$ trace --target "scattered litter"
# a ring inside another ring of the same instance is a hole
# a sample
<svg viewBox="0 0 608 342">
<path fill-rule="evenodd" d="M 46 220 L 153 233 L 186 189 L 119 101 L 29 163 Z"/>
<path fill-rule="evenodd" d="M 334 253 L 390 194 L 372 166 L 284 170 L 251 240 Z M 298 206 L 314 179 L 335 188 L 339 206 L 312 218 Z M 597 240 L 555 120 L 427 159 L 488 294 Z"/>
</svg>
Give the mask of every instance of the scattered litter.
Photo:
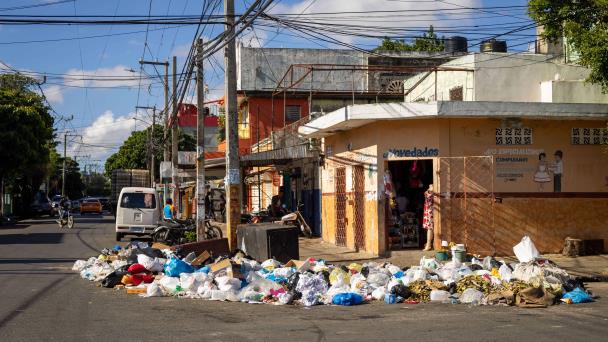
<svg viewBox="0 0 608 342">
<path fill-rule="evenodd" d="M 84 279 L 99 282 L 103 287 L 124 289 L 126 293 L 148 298 L 168 296 L 224 301 L 235 301 L 281 305 L 295 304 L 307 307 L 326 304 L 343 305 L 358 305 L 368 301 L 383 301 L 388 304 L 415 304 L 429 302 L 476 305 L 498 305 L 527 307 L 544 307 L 558 303 L 578 304 L 593 301 L 592 296 L 586 292 L 583 284 L 553 263 L 541 257 L 529 237 L 525 236 L 513 249 L 520 263 L 510 264 L 492 257 L 450 260 L 423 257 L 418 264 L 405 269 L 390 263 L 381 264 L 374 262 L 333 265 L 319 259 L 291 260 L 285 264 L 273 259 L 262 261 L 253 260 L 241 252 L 228 255 L 213 256 L 208 252 L 183 254 L 141 242 L 134 242 L 124 247 L 117 246 L 102 250 L 100 255 L 86 260 L 77 260 L 71 268 Z M 465 251 L 464 245 L 456 245 L 457 251 Z"/>
</svg>

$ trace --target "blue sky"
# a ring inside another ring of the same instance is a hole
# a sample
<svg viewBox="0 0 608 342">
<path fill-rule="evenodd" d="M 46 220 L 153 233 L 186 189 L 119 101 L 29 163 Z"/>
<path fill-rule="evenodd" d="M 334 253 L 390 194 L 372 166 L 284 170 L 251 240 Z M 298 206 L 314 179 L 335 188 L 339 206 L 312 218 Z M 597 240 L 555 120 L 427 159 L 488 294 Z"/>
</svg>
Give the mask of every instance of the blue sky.
<svg viewBox="0 0 608 342">
<path fill-rule="evenodd" d="M 76 157 L 83 164 L 98 164 L 100 168 L 106 159 L 134 129 L 142 129 L 150 119 L 147 113 L 135 113 L 135 105 L 163 107 L 163 85 L 155 81 L 149 85 L 144 79 L 142 87 L 136 78 L 139 74 L 139 61 L 144 51 L 145 32 L 131 33 L 146 30 L 146 25 L 78 26 L 0 25 L 0 59 L 15 69 L 47 74 L 49 78 L 43 88 L 55 111 L 65 117 L 74 117 L 70 122 L 58 121 L 56 126 L 59 131 L 69 129 L 77 132 L 83 138 L 72 138 L 68 148 L 69 154 Z M 468 10 L 462 7 L 512 6 L 525 5 L 526 0 L 448 0 L 444 1 L 370 0 L 284 0 L 272 5 L 270 13 L 302 15 L 289 17 L 306 21 L 308 13 L 383 11 L 433 9 L 454 9 L 418 16 L 416 12 L 378 16 L 342 18 L 340 23 L 375 26 L 383 25 L 418 29 L 432 24 L 440 30 L 459 30 L 472 39 L 496 32 L 505 32 L 510 28 L 522 25 L 526 16 L 523 8 L 480 10 Z M 11 7 L 55 2 L 59 0 L 3 0 L 0 5 L 0 15 L 32 14 L 41 15 L 147 15 L 151 1 L 151 15 L 200 15 L 203 4 L 200 0 L 82 0 L 35 8 L 6 11 Z M 195 26 L 177 28 L 151 24 L 147 36 L 149 50 L 145 50 L 144 58 L 165 61 L 173 55 L 178 55 L 178 71 L 182 67 L 195 31 Z M 243 45 L 273 47 L 338 47 L 318 40 L 300 38 L 302 33 L 258 25 L 240 38 Z M 205 76 L 209 89 L 209 98 L 218 98 L 223 94 L 222 52 L 215 54 L 215 60 L 206 62 Z M 351 36 L 331 35 L 335 39 L 364 48 L 373 48 L 378 40 Z M 506 36 L 512 50 L 527 50 L 531 36 Z M 126 81 L 93 81 L 77 80 L 84 75 L 134 77 Z M 204 37 L 214 37 L 224 28 L 219 25 L 206 27 Z M 238 14 L 252 1 L 236 1 Z M 31 43 L 22 43 L 36 40 L 69 39 L 73 40 Z M 123 33 L 128 34 L 87 39 L 81 37 Z M 145 66 L 145 74 L 157 75 L 153 67 Z M 223 13 L 221 3 L 216 13 Z M 532 34 L 533 29 L 519 33 Z M 471 25 L 480 25 L 484 28 L 472 28 Z M 133 116 L 143 121 L 132 120 Z"/>
</svg>

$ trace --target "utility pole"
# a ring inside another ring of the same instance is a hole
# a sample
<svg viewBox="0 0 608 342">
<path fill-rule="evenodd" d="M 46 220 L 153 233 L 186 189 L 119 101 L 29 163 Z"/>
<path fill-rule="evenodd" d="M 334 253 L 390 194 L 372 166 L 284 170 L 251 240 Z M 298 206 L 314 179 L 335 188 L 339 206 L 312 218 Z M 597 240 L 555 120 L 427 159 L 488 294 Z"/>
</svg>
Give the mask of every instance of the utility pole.
<svg viewBox="0 0 608 342">
<path fill-rule="evenodd" d="M 178 135 L 177 114 L 178 110 L 177 97 L 177 76 L 176 78 L 177 70 L 177 57 L 173 55 L 173 66 L 172 64 L 173 72 L 173 91 L 172 100 L 173 104 L 172 119 L 171 121 L 172 125 L 172 129 L 171 133 L 172 139 L 171 151 L 172 171 L 172 183 L 175 188 L 173 198 L 174 202 L 178 201 L 179 195 L 179 186 L 177 180 L 178 152 L 178 141 L 179 137 Z M 175 206 L 178 208 L 180 206 Z"/>
<path fill-rule="evenodd" d="M 149 132 L 151 136 L 148 141 L 150 154 L 150 167 L 151 183 L 151 187 L 155 187 L 155 158 L 154 133 L 156 121 L 156 106 L 151 107 L 147 106 L 136 106 L 136 109 L 143 109 L 152 110 L 153 114 L 152 115 L 152 120 L 151 133 Z"/>
<path fill-rule="evenodd" d="M 168 134 L 169 112 L 169 62 L 148 61 L 140 60 L 140 64 L 162 65 L 165 67 L 164 84 L 164 109 L 163 142 L 164 140 L 163 149 L 163 161 L 167 162 L 171 158 L 169 157 Z M 165 198 L 167 198 L 168 188 L 164 182 L 161 177 L 160 181 L 164 184 L 163 191 Z M 152 181 L 154 180 L 154 176 L 152 173 Z"/>
<path fill-rule="evenodd" d="M 236 79 L 236 50 L 234 32 L 235 34 L 234 0 L 224 0 L 224 7 L 227 36 L 229 40 L 225 48 L 225 84 L 226 128 L 226 172 L 227 216 L 227 230 L 230 249 L 235 250 L 237 246 L 236 231 L 241 218 L 240 195 L 240 180 L 239 149 L 237 98 Z"/>
<path fill-rule="evenodd" d="M 196 48 L 196 74 L 197 96 L 197 179 L 196 186 L 197 208 L 196 218 L 197 236 L 197 241 L 202 241 L 205 237 L 204 233 L 205 227 L 204 221 L 206 217 L 205 196 L 205 140 L 205 122 L 204 95 L 203 60 L 203 39 L 198 38 Z"/>
</svg>

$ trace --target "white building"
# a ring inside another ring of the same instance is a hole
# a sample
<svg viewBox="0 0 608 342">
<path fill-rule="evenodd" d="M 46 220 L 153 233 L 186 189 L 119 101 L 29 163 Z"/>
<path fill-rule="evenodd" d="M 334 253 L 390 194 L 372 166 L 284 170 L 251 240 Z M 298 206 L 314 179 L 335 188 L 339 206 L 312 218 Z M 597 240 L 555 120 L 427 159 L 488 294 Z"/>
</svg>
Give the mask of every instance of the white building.
<svg viewBox="0 0 608 342">
<path fill-rule="evenodd" d="M 460 69 L 456 71 L 432 71 L 419 74 L 406 80 L 404 84 L 406 102 L 448 101 L 450 100 L 479 101 L 528 102 L 581 103 L 608 103 L 608 94 L 602 94 L 600 86 L 584 82 L 590 72 L 587 68 L 572 64 L 564 64 L 561 58 L 543 54 L 522 53 L 473 53 L 446 63 L 440 67 Z"/>
</svg>

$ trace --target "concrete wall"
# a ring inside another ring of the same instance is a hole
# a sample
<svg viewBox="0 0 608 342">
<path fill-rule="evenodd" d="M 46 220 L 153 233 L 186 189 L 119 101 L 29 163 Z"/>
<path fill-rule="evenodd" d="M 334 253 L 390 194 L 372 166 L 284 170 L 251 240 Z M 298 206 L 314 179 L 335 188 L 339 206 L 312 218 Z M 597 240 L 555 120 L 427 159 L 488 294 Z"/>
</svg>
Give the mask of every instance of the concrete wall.
<svg viewBox="0 0 608 342">
<path fill-rule="evenodd" d="M 434 73 L 425 78 L 406 98 L 407 102 L 441 100 L 449 100 L 449 90 L 458 87 L 463 87 L 464 101 L 544 102 L 567 103 L 606 103 L 608 96 L 602 93 L 599 86 L 586 84 L 582 81 L 590 74 L 587 69 L 579 66 L 562 64 L 556 61 L 548 60 L 551 56 L 534 54 L 475 53 L 449 62 L 441 65 L 447 67 L 469 68 L 473 71 L 438 71 L 436 79 Z M 422 73 L 406 80 L 403 85 L 406 91 L 411 88 L 426 74 Z M 548 89 L 542 82 L 556 81 L 554 85 Z"/>
</svg>

